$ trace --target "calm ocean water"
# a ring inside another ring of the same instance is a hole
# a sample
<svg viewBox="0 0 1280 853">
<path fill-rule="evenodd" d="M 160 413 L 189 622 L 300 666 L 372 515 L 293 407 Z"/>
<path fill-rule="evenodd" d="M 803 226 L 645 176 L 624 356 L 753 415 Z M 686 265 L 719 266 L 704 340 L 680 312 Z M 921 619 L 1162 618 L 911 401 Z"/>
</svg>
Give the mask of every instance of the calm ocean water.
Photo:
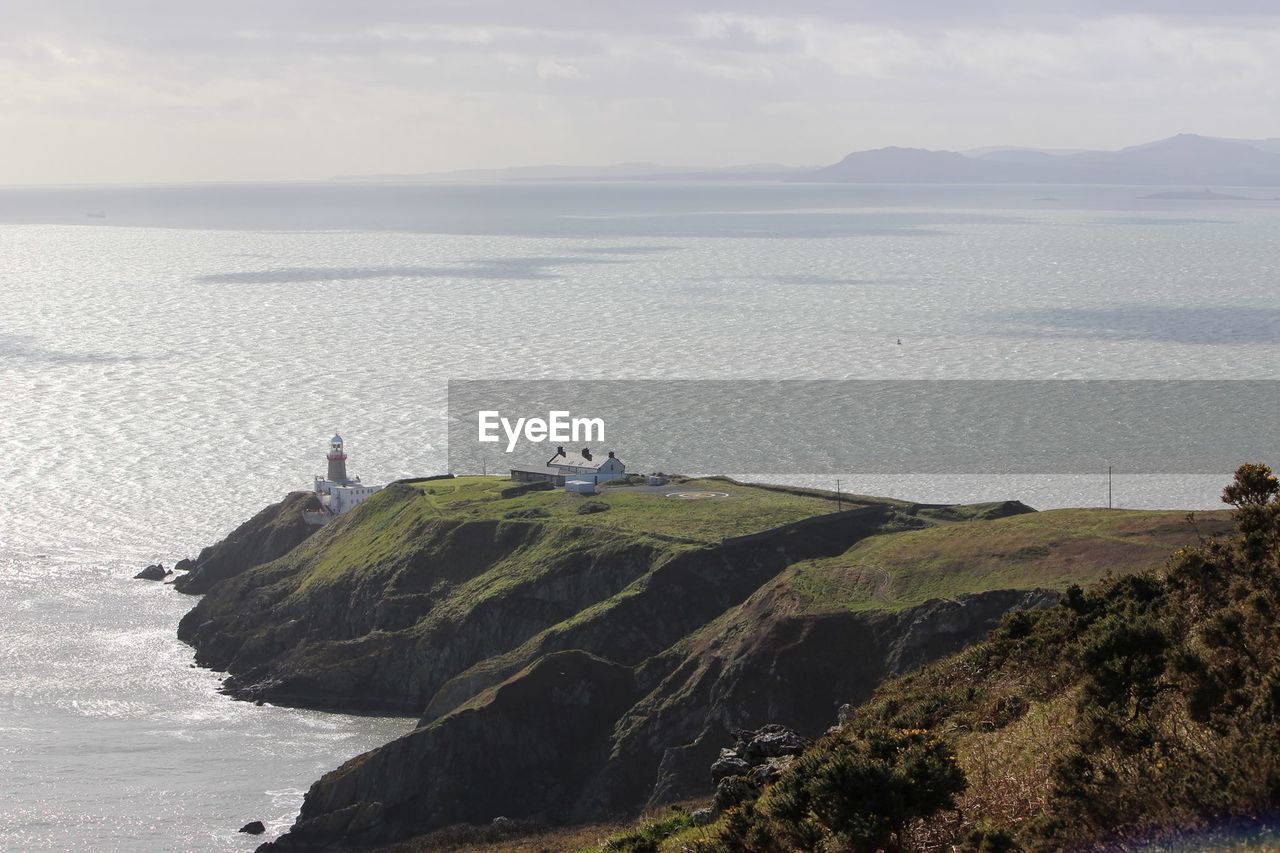
<svg viewBox="0 0 1280 853">
<path fill-rule="evenodd" d="M 277 832 L 290 822 L 305 787 L 323 771 L 407 728 L 408 722 L 254 707 L 225 699 L 172 634 L 190 600 L 129 576 L 147 562 L 189 555 L 320 470 L 324 440 L 336 429 L 348 438 L 352 470 L 369 481 L 438 472 L 445 461 L 444 382 L 455 378 L 1278 378 L 1280 334 L 1280 202 L 1140 201 L 1150 188 L 546 185 L 371 187 L 336 185 L 0 190 L 0 454 L 6 486 L 0 515 L 0 849 L 243 850 L 256 842 L 234 831 L 247 820 L 264 819 Z M 1039 507 L 1106 503 L 1105 473 L 1071 477 L 847 477 L 845 488 L 929 500 L 1019 498 Z M 1114 495 L 1121 506 L 1212 507 L 1223 477 L 1120 478 Z"/>
</svg>

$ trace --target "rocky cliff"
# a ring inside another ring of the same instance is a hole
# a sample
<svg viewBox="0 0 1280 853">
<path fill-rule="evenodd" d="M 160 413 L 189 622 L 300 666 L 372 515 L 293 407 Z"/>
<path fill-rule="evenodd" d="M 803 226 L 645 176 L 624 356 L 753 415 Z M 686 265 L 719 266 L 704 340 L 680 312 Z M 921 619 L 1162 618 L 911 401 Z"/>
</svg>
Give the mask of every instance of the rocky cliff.
<svg viewBox="0 0 1280 853">
<path fill-rule="evenodd" d="M 897 517 L 889 506 L 869 506 L 711 545 L 667 541 L 653 535 L 539 519 L 464 520 L 424 516 L 417 512 L 421 494 L 410 486 L 393 486 L 333 523 L 284 558 L 222 583 L 181 620 L 179 637 L 195 646 L 199 663 L 232 673 L 225 688 L 237 697 L 313 707 L 426 714 L 425 723 L 551 652 L 579 649 L 625 665 L 635 665 L 706 624 L 796 560 L 839 553 Z"/>
<path fill-rule="evenodd" d="M 181 573 L 174 583 L 176 590 L 191 594 L 204 594 L 214 585 L 286 554 L 311 535 L 317 528 L 304 522 L 304 510 L 321 508 L 318 500 L 312 492 L 293 492 L 277 503 L 266 507 L 214 545 L 204 548 L 194 560 L 186 559 L 179 561 L 174 568 Z"/>
<path fill-rule="evenodd" d="M 500 815 L 550 822 L 594 820 L 633 812 L 639 806 L 712 793 L 707 769 L 735 729 L 764 725 L 770 719 L 797 720 L 800 731 L 816 736 L 834 721 L 839 704 L 863 700 L 898 667 L 924 663 L 982 637 L 1008 609 L 1053 603 L 1057 594 L 1042 592 L 996 592 L 955 602 L 934 602 L 892 617 L 845 614 L 752 622 L 768 605 L 768 595 L 749 603 L 718 628 L 708 644 L 640 667 L 627 667 L 577 650 L 549 654 L 458 708 L 326 775 L 309 790 L 296 826 L 266 850 L 312 850 L 384 844 L 455 823 L 487 823 Z M 661 672 L 668 673 L 651 690 L 644 689 Z"/>
</svg>

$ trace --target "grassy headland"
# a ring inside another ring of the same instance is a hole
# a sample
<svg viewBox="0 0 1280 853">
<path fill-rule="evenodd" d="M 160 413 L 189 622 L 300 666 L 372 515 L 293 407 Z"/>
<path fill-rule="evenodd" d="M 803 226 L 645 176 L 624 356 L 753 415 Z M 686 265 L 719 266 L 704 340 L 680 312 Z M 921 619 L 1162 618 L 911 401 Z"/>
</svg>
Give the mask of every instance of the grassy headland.
<svg viewBox="0 0 1280 853">
<path fill-rule="evenodd" d="M 181 633 L 204 663 L 233 673 L 226 686 L 237 696 L 296 705 L 422 714 L 416 731 L 339 768 L 312 787 L 298 824 L 280 850 L 332 837 L 357 846 L 392 842 L 459 823 L 483 824 L 497 816 L 587 823 L 708 794 L 707 766 L 735 730 L 781 721 L 816 737 L 833 722 L 837 705 L 864 702 L 879 683 L 979 640 L 1011 608 L 1042 607 L 1076 584 L 1152 571 L 1171 550 L 1227 528 L 1223 514 L 1200 514 L 1193 528 L 1182 513 L 1109 510 L 1034 511 L 1014 502 L 944 507 L 742 483 L 720 478 L 680 481 L 661 489 L 613 487 L 587 499 L 558 490 L 529 490 L 496 476 L 395 483 L 280 557 L 219 582 L 183 621 Z M 687 841 L 691 829 L 664 817 L 664 830 L 643 832 L 646 845 L 668 829 Z M 691 500 L 673 493 L 715 493 Z"/>
</svg>

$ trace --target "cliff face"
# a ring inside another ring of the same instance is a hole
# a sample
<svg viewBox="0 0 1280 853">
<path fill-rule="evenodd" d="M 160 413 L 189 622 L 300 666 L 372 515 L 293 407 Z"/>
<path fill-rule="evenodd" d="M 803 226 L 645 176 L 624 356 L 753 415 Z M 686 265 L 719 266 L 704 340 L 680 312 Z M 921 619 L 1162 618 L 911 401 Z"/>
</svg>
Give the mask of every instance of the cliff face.
<svg viewBox="0 0 1280 853">
<path fill-rule="evenodd" d="M 912 520 L 885 506 L 869 506 L 727 541 L 720 546 L 692 550 L 654 568 L 621 594 L 535 636 L 521 646 L 472 666 L 441 686 L 428 704 L 423 723 L 443 713 L 469 696 L 510 676 L 543 654 L 576 648 L 634 666 L 657 654 L 733 607 L 793 562 L 840 553 L 856 542 L 898 524 L 913 524 Z"/>
<path fill-rule="evenodd" d="M 281 559 L 220 584 L 180 621 L 179 638 L 195 646 L 199 663 L 231 673 L 225 688 L 238 697 L 303 706 L 423 714 L 425 723 L 551 652 L 579 649 L 625 665 L 637 664 L 719 615 L 795 560 L 839 553 L 856 541 L 880 530 L 895 514 L 888 507 L 874 506 L 808 520 L 712 546 L 698 546 L 613 530 L 522 519 L 467 521 L 414 515 L 420 494 L 409 486 L 391 486 Z"/>
<path fill-rule="evenodd" d="M 239 697 L 306 706 L 420 714 L 440 685 L 470 666 L 513 649 L 538 634 L 621 592 L 640 576 L 679 559 L 688 548 L 643 537 L 521 520 L 481 521 L 409 518 L 406 511 L 419 496 L 410 488 L 392 486 L 352 512 L 326 526 L 321 533 L 283 559 L 220 585 L 181 620 L 179 637 L 195 646 L 199 663 L 231 672 L 225 688 Z"/>
<path fill-rule="evenodd" d="M 462 822 L 484 823 L 499 815 L 536 816 L 552 821 L 569 817 L 568 805 L 578 796 L 582 782 L 607 758 L 608 733 L 612 722 L 635 696 L 631 669 L 576 651 L 545 656 L 532 666 L 458 710 L 383 747 L 355 758 L 314 784 L 291 832 L 262 850 L 309 850 L 391 842 L 431 828 Z"/>
<path fill-rule="evenodd" d="M 499 815 L 536 818 L 547 822 L 595 820 L 632 812 L 640 805 L 711 793 L 707 768 L 735 728 L 750 728 L 776 718 L 800 720 L 816 735 L 833 722 L 840 703 L 865 699 L 896 667 L 885 662 L 896 656 L 921 663 L 980 638 L 1009 609 L 1054 601 L 1054 593 L 1005 592 L 925 605 L 895 616 L 848 613 L 751 621 L 769 608 L 768 596 L 749 603 L 722 625 L 708 645 L 633 669 L 576 650 L 549 654 L 455 710 L 325 775 L 308 793 L 295 827 L 265 850 L 313 850 L 383 844 L 459 822 L 486 823 Z M 645 696 L 644 682 L 665 668 L 671 673 Z"/>
<path fill-rule="evenodd" d="M 1057 601 L 1058 593 L 1048 590 L 1000 590 L 925 603 L 899 612 L 796 612 L 788 600 L 791 594 L 784 581 L 775 581 L 703 631 L 646 664 L 636 675 L 641 686 L 663 677 L 618 723 L 613 741 L 613 759 L 594 780 L 582 811 L 584 818 L 626 811 L 637 801 L 651 805 L 709 794 L 707 769 L 737 729 L 752 729 L 780 719 L 807 737 L 817 737 L 835 722 L 840 705 L 863 703 L 884 680 L 948 655 L 983 637 L 1009 610 L 1044 607 Z"/>
<path fill-rule="evenodd" d="M 176 571 L 186 571 L 174 581 L 174 588 L 188 594 L 203 594 L 220 582 L 236 576 L 250 569 L 283 556 L 307 538 L 317 529 L 303 520 L 303 512 L 308 509 L 319 509 L 320 505 L 315 495 L 309 492 L 292 492 L 281 501 L 265 508 L 214 545 L 204 548 L 194 560 L 184 559 L 175 566 Z"/>
</svg>

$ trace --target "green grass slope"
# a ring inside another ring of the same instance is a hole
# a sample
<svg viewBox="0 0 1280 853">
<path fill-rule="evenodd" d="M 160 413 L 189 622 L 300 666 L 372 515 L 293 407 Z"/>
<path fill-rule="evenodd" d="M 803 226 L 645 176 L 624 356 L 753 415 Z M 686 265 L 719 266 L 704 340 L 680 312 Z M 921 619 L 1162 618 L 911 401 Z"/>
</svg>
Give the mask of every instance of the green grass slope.
<svg viewBox="0 0 1280 853">
<path fill-rule="evenodd" d="M 1011 516 L 988 521 L 950 523 L 863 540 L 840 556 L 801 563 L 789 571 L 787 579 L 797 610 L 901 610 L 930 600 L 1001 589 L 1065 588 L 1070 585 L 1091 583 L 1108 572 L 1133 573 L 1159 568 L 1174 549 L 1187 543 L 1195 534 L 1184 513 L 1097 509 L 1063 509 Z M 1198 529 L 1210 535 L 1223 533 L 1229 524 L 1226 512 L 1196 514 Z"/>
<path fill-rule="evenodd" d="M 668 537 L 699 543 L 711 543 L 772 528 L 836 510 L 835 497 L 821 492 L 794 492 L 714 478 L 681 481 L 656 491 L 626 487 L 605 487 L 599 495 L 588 498 L 561 490 L 533 491 L 507 498 L 503 493 L 515 490 L 510 480 L 497 477 L 467 476 L 430 481 L 412 486 L 422 493 L 422 501 L 416 508 L 420 514 L 462 520 L 497 520 L 519 513 L 534 512 L 551 523 L 566 523 Z M 577 510 L 588 500 L 609 506 L 607 511 L 582 516 Z M 680 499 L 667 494 L 698 492 L 718 493 L 725 495 L 701 499 Z M 853 508 L 847 496 L 842 508 Z"/>
</svg>

